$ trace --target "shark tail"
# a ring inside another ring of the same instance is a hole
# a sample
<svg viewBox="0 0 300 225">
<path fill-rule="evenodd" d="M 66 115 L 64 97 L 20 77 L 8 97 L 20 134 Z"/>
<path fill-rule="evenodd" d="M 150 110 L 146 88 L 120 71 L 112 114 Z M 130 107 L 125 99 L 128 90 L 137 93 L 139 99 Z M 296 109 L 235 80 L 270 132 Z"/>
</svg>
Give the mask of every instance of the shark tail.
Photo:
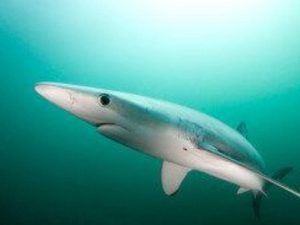
<svg viewBox="0 0 300 225">
<path fill-rule="evenodd" d="M 261 202 L 263 198 L 272 186 L 277 186 L 296 196 L 300 198 L 300 193 L 294 190 L 279 182 L 281 180 L 289 173 L 294 169 L 291 167 L 287 167 L 282 169 L 281 169 L 275 173 L 272 177 L 268 177 L 263 175 L 259 175 L 266 181 L 267 181 L 264 186 L 263 191 L 259 192 L 254 192 L 253 197 L 252 205 L 254 212 L 255 216 L 259 219 L 261 215 L 260 214 Z"/>
</svg>

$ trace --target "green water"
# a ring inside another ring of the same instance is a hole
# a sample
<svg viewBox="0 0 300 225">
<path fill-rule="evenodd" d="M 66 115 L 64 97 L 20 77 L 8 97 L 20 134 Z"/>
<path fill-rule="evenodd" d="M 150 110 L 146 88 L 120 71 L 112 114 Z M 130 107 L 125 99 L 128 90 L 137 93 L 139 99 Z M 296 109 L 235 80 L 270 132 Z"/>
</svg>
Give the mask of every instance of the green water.
<svg viewBox="0 0 300 225">
<path fill-rule="evenodd" d="M 283 181 L 293 187 L 300 188 L 300 31 L 300 2 L 296 0 L 229 0 L 172 0 L 149 1 L 135 0 L 45 1 L 31 0 L 0 0 L 0 92 L 1 96 L 0 127 L 0 225 L 69 224 L 106 224 L 110 225 L 169 224 L 175 225 L 196 224 L 300 224 L 300 200 L 274 187 L 268 194 L 269 198 L 262 203 L 262 221 L 255 220 L 251 207 L 251 197 L 248 193 L 237 197 L 235 186 L 200 173 L 191 173 L 184 182 L 179 193 L 171 198 L 164 195 L 161 187 L 160 176 L 161 162 L 138 153 L 102 137 L 93 128 L 50 104 L 37 95 L 33 89 L 35 83 L 41 81 L 52 81 L 78 84 L 130 92 L 162 99 L 185 105 L 208 113 L 234 127 L 242 120 L 247 122 L 250 139 L 264 158 L 270 173 L 289 164 L 296 169 Z"/>
</svg>

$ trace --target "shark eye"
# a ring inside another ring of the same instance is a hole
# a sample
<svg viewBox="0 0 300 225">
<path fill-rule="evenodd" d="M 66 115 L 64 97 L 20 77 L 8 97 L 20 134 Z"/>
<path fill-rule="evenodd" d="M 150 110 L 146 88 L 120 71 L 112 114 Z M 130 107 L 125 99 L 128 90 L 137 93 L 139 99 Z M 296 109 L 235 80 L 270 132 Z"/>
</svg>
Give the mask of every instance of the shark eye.
<svg viewBox="0 0 300 225">
<path fill-rule="evenodd" d="M 99 97 L 100 104 L 103 106 L 106 106 L 110 104 L 111 100 L 110 101 L 110 96 L 106 94 L 101 94 Z"/>
</svg>

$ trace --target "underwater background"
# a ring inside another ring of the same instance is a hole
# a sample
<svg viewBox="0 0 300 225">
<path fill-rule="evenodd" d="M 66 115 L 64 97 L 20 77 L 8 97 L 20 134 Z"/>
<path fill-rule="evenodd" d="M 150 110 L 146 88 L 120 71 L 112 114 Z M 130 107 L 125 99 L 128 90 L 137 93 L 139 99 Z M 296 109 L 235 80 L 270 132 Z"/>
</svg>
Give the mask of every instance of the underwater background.
<svg viewBox="0 0 300 225">
<path fill-rule="evenodd" d="M 99 135 L 94 128 L 42 99 L 34 90 L 34 85 L 41 81 L 50 81 L 70 83 L 129 92 L 166 100 L 191 107 L 209 114 L 234 127 L 242 120 L 247 123 L 251 142 L 263 156 L 270 174 L 285 166 L 294 166 L 294 171 L 283 182 L 300 191 L 300 1 L 296 0 L 128 0 L 89 0 L 85 1 L 69 0 L 0 0 L 0 7 L 0 168 L 0 225 L 21 224 L 70 224 L 74 225 L 89 224 L 137 224 L 171 224 L 175 225 L 190 224 L 300 224 L 300 199 L 276 188 L 271 189 L 262 205 L 262 220 L 256 220 L 252 211 L 251 194 L 236 195 L 237 188 L 233 185 L 201 173 L 191 173 L 185 180 L 178 194 L 171 198 L 162 192 L 160 177 L 161 162 L 120 145 Z"/>
</svg>

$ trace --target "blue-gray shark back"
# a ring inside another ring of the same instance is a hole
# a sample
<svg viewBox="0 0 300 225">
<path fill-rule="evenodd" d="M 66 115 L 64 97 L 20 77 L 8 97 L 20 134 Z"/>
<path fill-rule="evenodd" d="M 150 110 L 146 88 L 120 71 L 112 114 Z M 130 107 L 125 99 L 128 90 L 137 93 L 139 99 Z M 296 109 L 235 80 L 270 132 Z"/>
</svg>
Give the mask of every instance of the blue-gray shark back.
<svg viewBox="0 0 300 225">
<path fill-rule="evenodd" d="M 265 165 L 263 160 L 259 153 L 247 139 L 245 131 L 242 131 L 238 129 L 233 129 L 222 122 L 206 114 L 187 107 L 168 102 L 130 94 L 122 94 L 127 97 L 130 96 L 134 103 L 130 107 L 139 107 L 141 111 L 147 111 L 147 114 L 152 114 L 149 118 L 159 118 L 161 121 L 171 125 L 183 131 L 184 137 L 193 143 L 195 148 L 203 148 L 210 151 L 220 153 L 227 157 L 239 162 L 248 167 L 264 173 L 265 171 Z M 142 120 L 147 121 L 149 125 L 152 121 L 143 116 Z M 136 102 L 143 102 L 143 105 L 137 105 Z"/>
</svg>

